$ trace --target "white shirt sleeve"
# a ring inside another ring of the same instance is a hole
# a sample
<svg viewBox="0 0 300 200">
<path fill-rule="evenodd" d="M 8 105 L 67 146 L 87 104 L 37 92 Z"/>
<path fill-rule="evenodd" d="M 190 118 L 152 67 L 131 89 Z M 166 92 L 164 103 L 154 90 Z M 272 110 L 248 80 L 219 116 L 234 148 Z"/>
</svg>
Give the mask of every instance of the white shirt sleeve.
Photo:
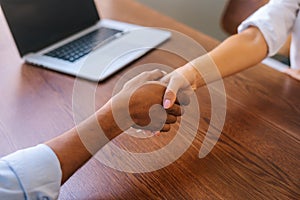
<svg viewBox="0 0 300 200">
<path fill-rule="evenodd" d="M 55 154 L 51 149 L 51 148 L 43 144 L 37 146 L 18 151 L 0 159 L 0 199 L 11 200 L 18 199 L 24 199 L 28 200 L 35 199 L 45 199 L 50 200 L 58 198 L 61 182 L 62 174 L 59 161 Z"/>
<path fill-rule="evenodd" d="M 238 28 L 238 32 L 241 32 L 250 26 L 254 26 L 259 28 L 263 35 L 267 43 L 268 47 L 268 56 L 272 56 L 277 53 L 284 43 L 291 32 L 295 22 L 299 10 L 300 0 L 271 0 L 269 3 L 259 9 L 243 22 Z"/>
</svg>

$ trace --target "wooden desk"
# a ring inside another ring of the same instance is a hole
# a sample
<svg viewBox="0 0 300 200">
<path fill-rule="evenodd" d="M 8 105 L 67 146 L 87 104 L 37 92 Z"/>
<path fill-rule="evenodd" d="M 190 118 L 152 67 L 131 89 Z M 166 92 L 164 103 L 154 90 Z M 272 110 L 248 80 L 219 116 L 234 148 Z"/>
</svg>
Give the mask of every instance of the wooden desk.
<svg viewBox="0 0 300 200">
<path fill-rule="evenodd" d="M 260 65 L 224 80 L 227 93 L 227 111 L 226 122 L 219 141 L 210 154 L 203 159 L 198 159 L 198 152 L 204 137 L 210 118 L 210 101 L 206 86 L 198 90 L 201 113 L 200 127 L 196 138 L 190 147 L 177 161 L 166 167 L 150 173 L 134 174 L 122 172 L 109 168 L 94 159 L 90 161 L 71 178 L 61 189 L 60 199 L 300 199 L 300 83 L 284 75 L 264 66 Z M 0 90 L 1 94 L 0 105 L 0 157 L 19 149 L 34 145 L 56 136 L 74 125 L 72 114 L 72 93 L 74 78 L 54 72 L 22 64 L 1 13 L 0 30 Z M 219 43 L 215 40 L 131 0 L 99 0 L 102 16 L 148 26 L 164 27 L 176 30 L 190 36 L 209 50 Z M 103 83 L 99 84 L 99 91 L 96 95 L 98 107 L 104 104 L 111 95 L 112 89 L 117 80 L 130 68 L 146 63 L 156 62 L 166 64 L 175 68 L 184 64 L 183 60 L 158 51 L 153 51 Z M 175 135 L 174 130 L 170 133 L 144 140 L 137 140 L 127 135 L 122 135 L 113 142 L 119 146 L 131 150 L 145 152 L 146 147 L 155 148 L 168 143 Z M 173 45 L 177 41 L 172 39 L 163 45 Z"/>
</svg>

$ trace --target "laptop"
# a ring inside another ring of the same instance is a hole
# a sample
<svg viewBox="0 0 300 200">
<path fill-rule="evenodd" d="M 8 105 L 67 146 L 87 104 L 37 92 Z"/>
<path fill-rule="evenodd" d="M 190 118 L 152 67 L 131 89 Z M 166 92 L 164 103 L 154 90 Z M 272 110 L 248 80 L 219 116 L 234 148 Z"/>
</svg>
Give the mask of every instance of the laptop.
<svg viewBox="0 0 300 200">
<path fill-rule="evenodd" d="M 0 0 L 1 7 L 21 57 L 28 63 L 71 75 L 94 81 L 102 81 L 130 63 L 165 41 L 172 36 L 170 32 L 154 28 L 149 28 L 123 22 L 106 19 L 100 19 L 94 0 Z"/>
</svg>

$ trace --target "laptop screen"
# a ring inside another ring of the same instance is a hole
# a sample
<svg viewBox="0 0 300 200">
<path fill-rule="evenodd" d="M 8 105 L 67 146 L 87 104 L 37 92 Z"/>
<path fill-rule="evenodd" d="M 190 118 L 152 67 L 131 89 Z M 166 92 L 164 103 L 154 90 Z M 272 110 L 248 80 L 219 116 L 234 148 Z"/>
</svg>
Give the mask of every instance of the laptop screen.
<svg viewBox="0 0 300 200">
<path fill-rule="evenodd" d="M 93 0 L 0 0 L 1 6 L 11 31 L 21 56 L 30 52 L 35 52 L 63 39 L 88 27 L 95 24 L 100 19 Z"/>
</svg>

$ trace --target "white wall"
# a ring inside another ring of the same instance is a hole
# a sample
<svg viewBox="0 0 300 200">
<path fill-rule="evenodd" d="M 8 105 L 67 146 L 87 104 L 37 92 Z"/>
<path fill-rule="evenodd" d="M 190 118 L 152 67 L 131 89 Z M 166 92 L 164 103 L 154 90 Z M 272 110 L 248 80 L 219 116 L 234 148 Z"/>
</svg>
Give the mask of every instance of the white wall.
<svg viewBox="0 0 300 200">
<path fill-rule="evenodd" d="M 220 21 L 222 12 L 227 1 L 225 0 L 136 0 L 155 9 L 160 12 L 188 25 L 204 33 L 220 40 L 223 40 L 227 35 L 221 30 L 220 25 Z"/>
</svg>

